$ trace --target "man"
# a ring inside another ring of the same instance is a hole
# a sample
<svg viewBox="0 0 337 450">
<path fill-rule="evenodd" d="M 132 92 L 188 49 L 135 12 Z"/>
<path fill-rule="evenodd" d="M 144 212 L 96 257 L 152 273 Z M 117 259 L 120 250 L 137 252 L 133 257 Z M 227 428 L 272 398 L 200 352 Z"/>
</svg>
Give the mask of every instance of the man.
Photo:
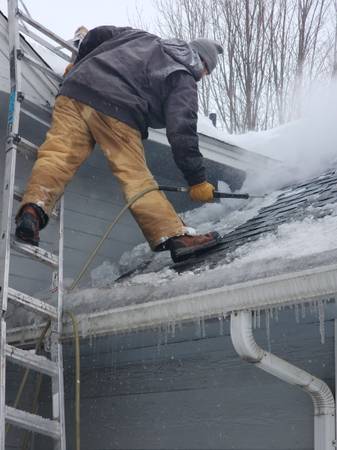
<svg viewBox="0 0 337 450">
<path fill-rule="evenodd" d="M 190 187 L 189 194 L 193 201 L 212 202 L 214 188 L 206 179 L 202 156 L 198 147 L 197 122 L 198 103 L 196 82 L 215 68 L 218 54 L 222 53 L 222 47 L 214 41 L 206 39 L 196 39 L 189 44 L 180 40 L 163 40 L 149 33 L 127 27 L 102 26 L 89 31 L 80 46 L 78 55 L 71 70 L 66 75 L 55 103 L 51 127 L 41 147 L 16 219 L 16 238 L 33 245 L 39 245 L 39 231 L 45 227 L 54 205 L 77 170 L 90 154 L 96 142 L 99 144 L 122 188 L 127 201 L 145 189 L 157 186 L 145 162 L 142 140 L 148 137 L 148 128 L 166 128 L 174 159 Z M 187 229 L 165 196 L 159 190 L 144 195 L 130 209 L 143 232 L 153 251 L 170 250 L 174 261 L 187 258 L 195 253 L 216 245 L 219 235 L 215 232 L 202 235 L 189 235 Z"/>
</svg>

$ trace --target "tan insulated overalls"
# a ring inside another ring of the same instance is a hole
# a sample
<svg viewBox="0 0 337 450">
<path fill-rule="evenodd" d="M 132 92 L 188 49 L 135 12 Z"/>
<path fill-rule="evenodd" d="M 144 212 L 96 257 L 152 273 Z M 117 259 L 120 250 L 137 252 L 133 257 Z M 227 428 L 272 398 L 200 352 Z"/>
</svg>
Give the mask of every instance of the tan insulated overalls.
<svg viewBox="0 0 337 450">
<path fill-rule="evenodd" d="M 117 178 L 121 186 L 127 201 L 136 194 L 147 188 L 157 186 L 155 181 L 146 164 L 140 132 L 114 118 L 110 117 L 98 112 L 92 108 L 73 99 L 64 96 L 60 96 L 56 98 L 51 127 L 47 134 L 46 139 L 38 151 L 38 158 L 34 166 L 22 203 L 34 203 L 40 206 L 49 217 L 57 199 L 63 194 L 65 186 L 72 178 L 82 163 L 88 158 L 96 142 L 99 144 L 108 160 L 113 173 Z M 158 191 L 154 191 L 145 195 L 132 206 L 131 210 L 144 235 L 153 249 L 167 238 L 183 234 L 184 230 L 183 224 L 165 195 Z"/>
</svg>

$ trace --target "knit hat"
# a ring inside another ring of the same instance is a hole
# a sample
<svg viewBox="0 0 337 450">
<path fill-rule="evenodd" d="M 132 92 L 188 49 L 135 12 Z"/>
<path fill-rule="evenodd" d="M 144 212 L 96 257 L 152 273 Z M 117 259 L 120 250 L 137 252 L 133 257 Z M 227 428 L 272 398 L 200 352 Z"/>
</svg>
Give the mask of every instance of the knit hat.
<svg viewBox="0 0 337 450">
<path fill-rule="evenodd" d="M 221 45 L 215 41 L 205 38 L 199 38 L 190 42 L 190 46 L 198 53 L 200 57 L 204 62 L 207 69 L 208 73 L 211 73 L 215 68 L 217 64 L 217 58 L 219 54 L 223 54 L 223 49 Z"/>
</svg>

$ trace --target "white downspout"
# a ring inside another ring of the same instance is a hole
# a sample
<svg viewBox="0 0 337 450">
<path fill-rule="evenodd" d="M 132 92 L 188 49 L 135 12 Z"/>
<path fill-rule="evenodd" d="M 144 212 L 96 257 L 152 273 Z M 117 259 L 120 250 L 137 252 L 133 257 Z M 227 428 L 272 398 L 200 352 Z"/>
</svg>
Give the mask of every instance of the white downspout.
<svg viewBox="0 0 337 450">
<path fill-rule="evenodd" d="M 299 386 L 303 389 L 311 396 L 314 406 L 314 450 L 335 450 L 335 438 L 336 434 L 335 415 L 335 403 L 333 395 L 330 389 L 325 382 L 311 375 L 307 372 L 293 365 L 262 349 L 256 342 L 253 335 L 252 318 L 252 314 L 249 310 L 231 313 L 231 336 L 234 347 L 240 357 L 244 360 L 254 364 L 261 369 L 290 384 Z"/>
</svg>

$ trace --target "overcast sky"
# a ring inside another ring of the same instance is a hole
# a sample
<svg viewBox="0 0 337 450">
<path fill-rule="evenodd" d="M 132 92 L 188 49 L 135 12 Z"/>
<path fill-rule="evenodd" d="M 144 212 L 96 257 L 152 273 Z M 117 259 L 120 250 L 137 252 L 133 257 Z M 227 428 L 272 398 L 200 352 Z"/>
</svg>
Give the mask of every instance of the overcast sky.
<svg viewBox="0 0 337 450">
<path fill-rule="evenodd" d="M 61 36 L 68 39 L 72 37 L 77 27 L 83 25 L 90 29 L 99 25 L 115 25 L 119 26 L 132 25 L 132 18 L 136 18 L 136 10 L 135 6 L 138 5 L 138 9 L 141 13 L 145 23 L 151 22 L 154 18 L 156 13 L 153 4 L 153 0 L 59 0 L 55 1 L 47 0 L 24 0 L 26 5 L 34 19 Z M 7 0 L 0 0 L 0 8 L 7 16 Z"/>
</svg>

